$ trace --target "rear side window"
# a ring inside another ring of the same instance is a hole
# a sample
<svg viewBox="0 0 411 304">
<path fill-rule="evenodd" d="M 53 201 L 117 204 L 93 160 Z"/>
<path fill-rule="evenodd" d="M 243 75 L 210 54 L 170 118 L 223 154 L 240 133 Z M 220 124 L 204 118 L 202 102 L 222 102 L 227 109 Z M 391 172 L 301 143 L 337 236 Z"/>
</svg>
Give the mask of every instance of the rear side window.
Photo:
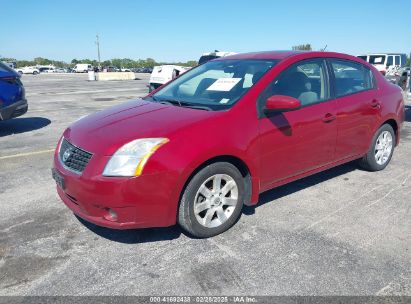
<svg viewBox="0 0 411 304">
<path fill-rule="evenodd" d="M 335 92 L 337 97 L 339 97 L 367 90 L 374 88 L 373 79 L 372 73 L 370 69 L 361 64 L 351 61 L 347 60 L 331 59 L 331 65 L 334 73 L 335 79 Z"/>
</svg>

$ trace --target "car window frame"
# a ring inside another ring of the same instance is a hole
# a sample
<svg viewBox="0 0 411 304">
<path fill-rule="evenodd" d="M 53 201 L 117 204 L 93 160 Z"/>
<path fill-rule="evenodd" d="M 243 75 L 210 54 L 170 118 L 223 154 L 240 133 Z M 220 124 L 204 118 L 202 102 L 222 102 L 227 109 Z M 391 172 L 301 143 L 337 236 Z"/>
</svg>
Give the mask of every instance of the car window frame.
<svg viewBox="0 0 411 304">
<path fill-rule="evenodd" d="M 325 87 L 327 98 L 319 101 L 302 106 L 300 108 L 293 111 L 298 111 L 301 109 L 319 104 L 321 103 L 328 102 L 334 99 L 333 97 L 331 85 L 331 77 L 328 65 L 325 57 L 311 57 L 313 58 L 308 58 L 300 60 L 289 65 L 280 72 L 259 94 L 256 100 L 257 113 L 258 119 L 262 119 L 270 116 L 263 112 L 267 101 L 261 102 L 260 99 L 262 98 L 265 91 L 269 86 L 285 73 L 288 69 L 292 68 L 297 65 L 301 65 L 305 62 L 317 61 L 321 61 L 321 64 L 324 70 L 325 75 Z M 277 113 L 282 113 L 281 111 Z"/>
<path fill-rule="evenodd" d="M 333 99 L 337 99 L 356 94 L 360 94 L 361 93 L 378 89 L 377 84 L 374 72 L 373 70 L 364 64 L 360 62 L 348 59 L 335 57 L 329 57 L 327 58 L 326 59 L 328 68 L 330 75 L 331 87 L 332 91 Z M 341 96 L 337 96 L 336 91 L 336 79 L 333 67 L 332 66 L 332 61 L 334 60 L 341 61 L 345 61 L 350 63 L 354 63 L 360 65 L 371 73 L 371 82 L 372 86 L 368 89 L 363 90 L 346 94 Z"/>
</svg>

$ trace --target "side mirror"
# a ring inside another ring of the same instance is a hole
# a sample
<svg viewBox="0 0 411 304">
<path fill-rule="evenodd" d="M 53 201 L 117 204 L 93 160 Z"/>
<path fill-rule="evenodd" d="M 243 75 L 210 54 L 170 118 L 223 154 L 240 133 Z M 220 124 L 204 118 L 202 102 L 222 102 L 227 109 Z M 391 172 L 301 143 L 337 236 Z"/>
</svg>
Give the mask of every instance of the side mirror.
<svg viewBox="0 0 411 304">
<path fill-rule="evenodd" d="M 266 104 L 264 111 L 266 114 L 276 112 L 283 112 L 295 110 L 299 109 L 301 106 L 301 102 L 297 99 L 289 96 L 281 95 L 273 95 L 267 99 Z"/>
</svg>

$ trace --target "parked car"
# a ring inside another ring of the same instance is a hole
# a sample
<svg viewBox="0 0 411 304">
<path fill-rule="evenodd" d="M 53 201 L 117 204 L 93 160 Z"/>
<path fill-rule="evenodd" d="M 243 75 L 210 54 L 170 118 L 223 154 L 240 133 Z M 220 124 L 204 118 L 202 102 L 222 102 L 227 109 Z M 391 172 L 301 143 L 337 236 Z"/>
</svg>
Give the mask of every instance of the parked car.
<svg viewBox="0 0 411 304">
<path fill-rule="evenodd" d="M 369 54 L 356 56 L 375 66 L 379 72 L 380 71 L 383 75 L 386 75 L 388 69 L 392 66 L 404 67 L 406 64 L 406 54 L 402 53 L 380 53 L 376 54 Z"/>
<path fill-rule="evenodd" d="M 25 74 L 29 74 L 36 75 L 40 73 L 39 69 L 38 69 L 35 67 L 29 66 L 25 66 L 27 67 L 18 68 L 17 67 L 16 72 L 20 74 L 20 75 Z"/>
<path fill-rule="evenodd" d="M 13 69 L 16 69 L 17 68 L 17 64 L 14 60 L 13 62 L 4 62 L 2 63 L 9 67 Z"/>
<path fill-rule="evenodd" d="M 25 96 L 25 91 L 22 83 L 20 80 L 20 75 L 12 69 L 4 64 L 0 62 L 0 120 L 7 120 L 16 117 L 20 116 L 26 113 L 28 109 L 28 105 Z"/>
<path fill-rule="evenodd" d="M 68 73 L 68 70 L 64 68 L 56 68 L 54 72 L 57 73 Z"/>
<path fill-rule="evenodd" d="M 55 67 L 49 66 L 46 67 L 44 66 L 40 67 L 38 67 L 39 72 L 42 73 L 54 73 L 56 71 Z"/>
<path fill-rule="evenodd" d="M 404 117 L 404 100 L 400 88 L 390 83 L 371 65 L 356 57 L 337 53 L 281 51 L 244 54 L 215 59 L 188 71 L 165 86 L 141 99 L 124 103 L 78 120 L 65 130 L 55 150 L 53 176 L 57 183 L 57 192 L 65 204 L 78 216 L 97 225 L 119 229 L 168 226 L 178 223 L 188 232 L 197 237 L 210 237 L 229 229 L 239 218 L 243 205 L 256 205 L 261 192 L 353 160 L 358 160 L 360 166 L 370 171 L 382 170 L 389 164 L 395 148 L 399 143 Z"/>
<path fill-rule="evenodd" d="M 73 69 L 74 72 L 77 73 L 88 73 L 86 72 L 91 71 L 93 70 L 93 66 L 90 64 L 76 64 Z"/>
<path fill-rule="evenodd" d="M 118 72 L 120 71 L 117 67 L 113 66 L 108 66 L 103 68 L 103 72 Z"/>
</svg>

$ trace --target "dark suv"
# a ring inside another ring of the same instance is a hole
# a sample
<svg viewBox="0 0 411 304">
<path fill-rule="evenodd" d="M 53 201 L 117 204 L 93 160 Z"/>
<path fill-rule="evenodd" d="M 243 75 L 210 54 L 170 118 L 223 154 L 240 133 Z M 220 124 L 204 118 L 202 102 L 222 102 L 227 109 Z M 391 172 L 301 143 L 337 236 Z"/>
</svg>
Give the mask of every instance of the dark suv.
<svg viewBox="0 0 411 304">
<path fill-rule="evenodd" d="M 20 80 L 20 75 L 12 69 L 4 64 L 0 62 L 0 121 L 10 119 L 14 117 L 20 116 L 26 113 L 28 109 L 28 105 L 25 96 L 25 91 L 22 83 Z"/>
</svg>

